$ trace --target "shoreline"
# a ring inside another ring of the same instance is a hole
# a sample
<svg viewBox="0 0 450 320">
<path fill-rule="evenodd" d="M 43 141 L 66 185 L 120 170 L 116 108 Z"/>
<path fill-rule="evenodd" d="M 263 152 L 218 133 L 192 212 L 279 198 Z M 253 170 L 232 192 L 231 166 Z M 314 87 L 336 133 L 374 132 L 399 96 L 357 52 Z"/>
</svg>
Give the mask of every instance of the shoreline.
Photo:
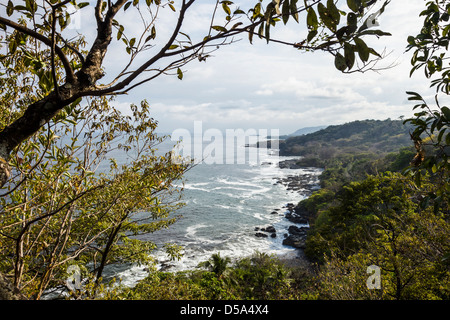
<svg viewBox="0 0 450 320">
<path fill-rule="evenodd" d="M 306 167 L 299 167 L 295 164 L 299 159 L 289 159 L 287 160 L 282 160 L 276 165 L 284 171 L 284 174 L 272 176 L 274 186 L 278 185 L 284 189 L 294 194 L 294 201 L 281 204 L 277 204 L 267 211 L 264 215 L 275 215 L 280 216 L 281 226 L 276 222 L 261 225 L 254 224 L 248 235 L 252 236 L 256 239 L 261 238 L 270 243 L 275 242 L 285 248 L 289 248 L 290 252 L 286 252 L 282 249 L 270 252 L 286 265 L 293 266 L 308 266 L 309 264 L 303 251 L 306 246 L 306 237 L 309 226 L 309 215 L 299 209 L 297 205 L 300 200 L 309 196 L 316 190 L 319 189 L 319 176 L 322 168 Z M 179 270 L 173 270 L 176 264 L 166 259 L 158 259 L 157 257 L 156 261 L 158 271 L 175 272 Z M 292 173 L 288 169 L 294 169 Z"/>
<path fill-rule="evenodd" d="M 289 267 L 305 267 L 309 268 L 311 265 L 304 253 L 306 246 L 306 239 L 309 228 L 309 221 L 312 214 L 293 203 L 288 203 L 280 208 L 276 208 L 272 210 L 271 214 L 282 214 L 284 218 L 292 223 L 288 228 L 286 233 L 283 234 L 284 238 L 282 244 L 290 247 L 295 248 L 295 255 L 282 253 L 277 256 L 283 264 Z M 303 169 L 306 174 L 295 174 L 280 178 L 273 178 L 277 181 L 273 184 L 281 184 L 289 191 L 296 191 L 301 197 L 306 198 L 310 196 L 313 192 L 320 189 L 319 183 L 320 183 L 318 172 L 321 168 L 299 166 L 297 163 L 299 159 L 281 160 L 278 165 L 281 169 Z M 276 232 L 278 232 L 273 226 L 263 227 L 255 227 L 255 237 L 277 237 Z"/>
</svg>

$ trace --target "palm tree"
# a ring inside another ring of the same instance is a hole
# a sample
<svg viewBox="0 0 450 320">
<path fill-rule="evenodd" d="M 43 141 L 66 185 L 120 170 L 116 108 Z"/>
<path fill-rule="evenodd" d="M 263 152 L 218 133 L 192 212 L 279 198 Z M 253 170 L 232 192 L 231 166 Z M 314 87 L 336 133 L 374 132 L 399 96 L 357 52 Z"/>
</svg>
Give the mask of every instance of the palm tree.
<svg viewBox="0 0 450 320">
<path fill-rule="evenodd" d="M 226 270 L 231 261 L 232 260 L 228 257 L 222 258 L 219 253 L 214 253 L 209 260 L 200 263 L 198 267 L 203 267 L 209 269 L 209 270 L 217 275 L 217 277 L 221 277 L 222 275 Z"/>
</svg>

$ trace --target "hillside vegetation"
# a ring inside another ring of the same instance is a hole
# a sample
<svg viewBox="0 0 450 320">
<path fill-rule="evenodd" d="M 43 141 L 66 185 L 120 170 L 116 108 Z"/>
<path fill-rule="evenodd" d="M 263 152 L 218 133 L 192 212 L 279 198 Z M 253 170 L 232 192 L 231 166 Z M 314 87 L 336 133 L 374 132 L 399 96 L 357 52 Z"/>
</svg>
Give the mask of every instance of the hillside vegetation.
<svg viewBox="0 0 450 320">
<path fill-rule="evenodd" d="M 448 196 L 423 202 L 427 195 L 437 192 L 437 176 L 424 176 L 419 189 L 413 179 L 404 173 L 417 153 L 409 136 L 409 128 L 396 121 L 387 120 L 383 121 L 366 120 L 330 127 L 314 133 L 286 140 L 284 147 L 295 149 L 298 155 L 306 155 L 297 164 L 308 166 L 315 162 L 325 168 L 320 177 L 321 188 L 297 205 L 295 211 L 309 218 L 310 229 L 307 234 L 305 253 L 307 260 L 303 263 L 293 262 L 287 265 L 275 257 L 256 252 L 252 257 L 244 258 L 232 264 L 229 259 L 216 254 L 208 261 L 201 264 L 204 268 L 181 273 L 168 273 L 156 272 L 134 287 L 119 294 L 119 298 L 136 299 L 335 299 L 343 300 L 378 299 L 446 299 L 450 299 L 450 230 L 448 204 Z M 327 157 L 321 157 L 332 148 L 335 152 Z M 378 278 L 371 276 L 371 270 L 378 270 Z"/>
<path fill-rule="evenodd" d="M 420 181 L 407 173 L 418 152 L 410 139 L 409 128 L 398 121 L 380 121 L 358 121 L 339 126 L 333 126 L 312 134 L 287 140 L 284 146 L 284 154 L 293 154 L 305 156 L 296 164 L 308 166 L 320 166 L 325 169 L 320 177 L 321 189 L 315 192 L 308 198 L 298 203 L 296 212 L 309 217 L 310 229 L 308 233 L 305 252 L 306 256 L 321 267 L 318 275 L 319 297 L 327 299 L 450 299 L 450 233 L 448 196 L 440 187 L 447 176 L 447 171 L 439 172 L 435 170 L 423 175 Z M 364 284 L 367 279 L 366 268 L 375 265 L 381 272 L 379 290 L 368 290 Z M 434 157 L 437 149 L 427 148 L 425 162 Z M 424 138 L 423 143 L 428 145 L 428 139 Z"/>
<path fill-rule="evenodd" d="M 412 127 L 404 125 L 401 120 L 371 120 L 355 121 L 340 125 L 333 125 L 321 130 L 305 135 L 292 137 L 280 142 L 280 156 L 301 156 L 305 157 L 304 161 L 316 161 L 316 165 L 324 164 L 324 161 L 343 154 L 372 153 L 380 156 L 387 153 L 396 151 L 402 147 L 411 145 L 410 132 Z"/>
</svg>

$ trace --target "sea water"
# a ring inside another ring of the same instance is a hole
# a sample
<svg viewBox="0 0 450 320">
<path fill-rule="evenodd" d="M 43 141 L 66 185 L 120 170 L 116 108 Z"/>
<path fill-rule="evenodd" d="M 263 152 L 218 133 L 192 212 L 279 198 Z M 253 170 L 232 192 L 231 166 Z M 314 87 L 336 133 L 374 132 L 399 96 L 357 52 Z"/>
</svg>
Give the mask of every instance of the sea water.
<svg viewBox="0 0 450 320">
<path fill-rule="evenodd" d="M 232 163 L 209 163 L 201 162 L 187 172 L 184 177 L 183 201 L 186 205 L 172 214 L 181 215 L 181 219 L 167 229 L 141 236 L 140 239 L 155 242 L 160 249 L 166 243 L 174 243 L 183 247 L 181 259 L 172 261 L 162 249 L 156 250 L 153 254 L 157 261 L 157 269 L 173 272 L 194 269 L 201 262 L 207 260 L 215 253 L 219 253 L 223 257 L 228 257 L 233 261 L 253 254 L 257 251 L 275 255 L 295 257 L 299 250 L 282 244 L 288 228 L 292 223 L 284 217 L 287 203 L 295 204 L 306 197 L 297 192 L 288 190 L 282 184 L 276 183 L 278 179 L 292 175 L 312 174 L 317 176 L 321 173 L 319 169 L 280 169 L 277 163 L 293 157 L 280 157 L 275 150 L 237 145 L 236 154 L 246 159 L 237 159 Z M 121 279 L 123 285 L 131 285 L 148 274 L 143 266 L 132 266 L 122 270 L 117 270 L 115 276 Z M 255 228 L 273 226 L 276 230 L 276 237 L 256 237 Z M 160 152 L 167 151 L 174 145 L 169 139 L 160 148 Z M 183 186 L 181 180 L 179 186 Z"/>
</svg>

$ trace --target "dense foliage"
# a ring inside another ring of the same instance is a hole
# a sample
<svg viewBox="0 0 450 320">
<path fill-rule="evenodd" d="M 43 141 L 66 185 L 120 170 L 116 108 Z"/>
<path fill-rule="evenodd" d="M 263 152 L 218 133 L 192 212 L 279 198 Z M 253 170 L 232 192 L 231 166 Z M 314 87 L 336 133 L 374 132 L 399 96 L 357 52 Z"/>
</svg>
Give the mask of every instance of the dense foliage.
<svg viewBox="0 0 450 320">
<path fill-rule="evenodd" d="M 292 137 L 280 142 L 280 155 L 285 156 L 301 156 L 306 157 L 305 161 L 313 159 L 317 161 L 324 161 L 342 154 L 358 154 L 363 152 L 376 154 L 379 153 L 396 152 L 399 148 L 410 145 L 411 141 L 409 133 L 412 126 L 406 126 L 399 120 L 392 120 L 388 119 L 383 121 L 379 120 L 366 120 L 349 122 L 342 125 L 333 125 L 329 126 L 324 129 L 305 135 Z"/>
<path fill-rule="evenodd" d="M 214 299 L 291 299 L 446 299 L 450 299 L 450 220 L 448 192 L 449 108 L 441 105 L 436 95 L 437 108 L 433 110 L 418 93 L 409 92 L 410 100 L 420 102 L 413 108 L 422 110 L 406 121 L 360 121 L 338 126 L 332 126 L 312 134 L 287 139 L 281 146 L 282 154 L 306 156 L 298 163 L 307 166 L 318 166 L 326 168 L 320 177 L 322 188 L 298 204 L 297 208 L 308 213 L 311 219 L 305 252 L 317 268 L 313 273 L 297 266 L 297 271 L 309 280 L 298 281 L 294 273 L 272 266 L 267 270 L 264 263 L 255 263 L 254 258 L 245 259 L 227 270 L 227 262 L 217 255 L 204 265 L 216 271 L 196 272 L 186 275 L 155 275 L 131 293 L 144 292 L 145 297 L 159 298 L 168 296 L 161 283 L 173 284 L 177 283 L 189 288 L 190 297 Z M 424 27 L 419 35 L 408 38 L 409 48 L 416 50 L 412 60 L 413 72 L 423 67 L 427 77 L 439 73 L 442 77 L 432 82 L 442 94 L 448 95 L 448 68 L 443 65 L 448 44 L 450 4 L 438 0 L 428 2 L 421 16 L 425 16 Z M 373 283 L 373 275 L 377 273 L 377 278 Z M 181 298 L 177 295 L 170 298 Z"/>
<path fill-rule="evenodd" d="M 292 268 L 287 266 L 275 257 L 256 251 L 251 257 L 242 258 L 233 264 L 226 258 L 221 257 L 220 254 L 214 254 L 209 261 L 200 264 L 199 269 L 195 270 L 176 273 L 157 272 L 152 274 L 133 288 L 127 289 L 115 297 L 121 299 L 169 299 L 173 300 L 184 299 L 202 299 L 215 300 L 219 299 L 230 300 L 296 299 L 309 298 L 311 290 L 304 289 L 313 286 L 311 274 L 307 269 Z"/>
<path fill-rule="evenodd" d="M 12 151 L 9 163 L 12 175 L 0 192 L 0 272 L 9 276 L 15 288 L 30 298 L 40 299 L 51 289 L 57 288 L 63 292 L 70 288 L 67 282 L 75 273 L 77 277 L 84 278 L 87 288 L 91 283 L 92 295 L 99 289 L 105 268 L 116 263 L 134 263 L 146 265 L 153 263 L 150 253 L 157 247 L 151 242 L 138 240 L 135 236 L 168 227 L 178 220 L 172 212 L 182 205 L 179 199 L 180 188 L 174 187 L 174 182 L 179 180 L 190 164 L 172 160 L 171 153 L 163 154 L 157 152 L 157 146 L 165 138 L 156 136 L 157 122 L 149 116 L 149 105 L 145 100 L 139 105 L 130 105 L 131 115 L 125 115 L 112 106 L 112 98 L 101 97 L 90 100 L 85 104 L 78 101 L 64 108 L 55 118 Z M 0 65 L 6 76 L 0 78 L 0 129 L 19 116 L 28 103 L 45 92 L 42 86 L 35 87 L 35 79 L 29 76 L 30 68 L 38 63 L 38 58 L 33 59 L 17 51 L 0 60 Z M 175 246 L 167 244 L 168 251 L 174 258 L 178 254 Z M 15 108 L 7 108 L 11 101 L 17 101 Z M 42 59 L 49 52 L 41 51 Z"/>
<path fill-rule="evenodd" d="M 196 0 L 182 1 L 175 30 L 156 54 L 133 71 L 128 70 L 138 55 L 152 47 L 156 36 L 156 16 L 152 16 L 139 37 L 127 36 L 123 26 L 114 18 L 120 10 L 141 10 L 144 1 L 97 1 L 94 11 L 98 28 L 95 42 L 87 52 L 83 35 L 67 40 L 62 35 L 70 19 L 66 8 L 70 1 L 44 1 L 25 0 L 21 6 L 9 1 L 3 6 L 6 16 L 0 16 L 1 41 L 0 76 L 0 273 L 12 279 L 13 287 L 29 298 L 39 299 L 52 289 L 68 290 L 74 298 L 139 299 L 450 299 L 450 254 L 449 173 L 449 134 L 450 108 L 441 105 L 439 95 L 449 96 L 449 72 L 446 57 L 450 34 L 450 3 L 441 0 L 429 1 L 421 14 L 425 23 L 419 34 L 408 38 L 408 50 L 414 50 L 411 73 L 423 68 L 437 92 L 434 108 L 417 92 L 409 92 L 409 100 L 419 102 L 414 107 L 418 112 L 403 124 L 399 121 L 362 121 L 331 127 L 314 134 L 289 139 L 281 145 L 282 154 L 308 156 L 299 161 L 302 165 L 324 167 L 320 189 L 297 207 L 309 212 L 311 226 L 305 252 L 316 268 L 288 267 L 273 257 L 260 253 L 233 262 L 217 254 L 199 266 L 203 269 L 179 273 L 153 272 L 133 288 L 110 287 L 101 282 L 106 267 L 114 263 L 151 264 L 152 242 L 141 241 L 136 236 L 168 227 L 178 219 L 170 213 L 181 205 L 174 183 L 190 165 L 173 159 L 170 154 L 156 154 L 156 145 L 162 140 L 155 135 L 156 121 L 150 117 L 148 102 L 130 106 L 131 116 L 125 116 L 113 107 L 106 94 L 122 93 L 170 71 L 183 79 L 182 66 L 194 59 L 204 61 L 216 45 L 229 44 L 233 35 L 247 31 L 251 42 L 254 35 L 271 42 L 270 29 L 280 21 L 299 20 L 299 13 L 304 12 L 308 29 L 304 41 L 289 44 L 304 50 L 324 50 L 334 55 L 336 68 L 341 71 L 370 67 L 370 56 L 380 57 L 362 38 L 368 35 L 382 36 L 388 33 L 370 28 L 372 21 L 365 16 L 365 10 L 373 1 L 347 1 L 348 12 L 338 10 L 334 1 L 304 1 L 304 7 L 297 6 L 297 0 L 271 1 L 264 7 L 261 0 L 246 13 L 229 1 L 216 1 L 216 10 L 220 3 L 224 14 L 220 25 L 212 18 L 207 37 L 194 43 L 181 29 L 184 17 Z M 130 62 L 111 84 L 98 85 L 103 75 L 103 58 L 113 38 L 124 43 Z M 380 271 L 379 286 L 368 287 L 368 266 L 375 266 Z M 176 10 L 174 2 L 146 1 L 145 8 Z M 112 154 L 116 149 L 129 158 L 121 167 Z M 178 247 L 169 244 L 165 247 L 172 258 L 178 257 Z M 70 270 L 84 280 L 84 284 L 67 282 L 73 276 Z M 164 58 L 175 59 L 154 68 L 152 64 Z M 149 77 L 136 83 L 136 79 L 145 71 Z M 240 17 L 247 22 L 230 25 Z M 384 1 L 380 9 L 381 13 L 389 1 Z M 413 138 L 414 146 L 404 148 Z M 80 10 L 89 3 L 79 3 Z"/>
<path fill-rule="evenodd" d="M 11 174 L 8 162 L 12 151 L 57 116 L 60 111 L 83 98 L 88 98 L 124 94 L 161 76 L 171 74 L 182 80 L 184 76 L 182 68 L 191 61 L 205 61 L 220 47 L 234 43 L 237 35 L 247 33 L 251 44 L 256 36 L 269 42 L 273 41 L 303 51 L 325 51 L 334 57 L 335 67 L 342 72 L 371 69 L 382 56 L 367 44 L 367 38 L 391 35 L 376 28 L 375 18 L 370 12 L 378 9 L 375 17 L 383 13 L 389 1 L 347 1 L 347 6 L 338 8 L 334 1 L 289 0 L 257 1 L 249 7 L 227 0 L 216 0 L 202 31 L 190 34 L 184 23 L 188 16 L 196 16 L 200 1 L 194 0 L 145 0 L 128 0 L 80 2 L 73 0 L 57 0 L 39 1 L 33 0 L 13 1 L 9 0 L 0 6 L 0 28 L 2 45 L 1 60 L 7 60 L 18 52 L 25 57 L 23 62 L 30 71 L 24 81 L 32 80 L 36 88 L 40 88 L 40 94 L 28 99 L 12 102 L 25 103 L 22 110 L 7 122 L 0 132 L 0 186 L 4 185 Z M 289 41 L 274 40 L 270 32 L 275 26 L 293 21 L 299 23 L 302 19 L 306 24 L 307 30 Z M 111 48 L 123 50 L 123 58 L 115 70 L 108 70 L 104 60 Z M 82 26 L 80 20 L 76 30 L 70 30 L 69 26 L 73 17 L 78 14 L 95 23 Z M 126 27 L 126 10 L 140 16 L 139 24 L 132 28 Z M 72 13 L 69 7 L 75 7 L 77 11 Z M 91 44 L 85 40 L 92 37 Z M 166 27 L 168 32 L 159 32 Z M 162 16 L 170 21 L 161 20 Z"/>
</svg>

